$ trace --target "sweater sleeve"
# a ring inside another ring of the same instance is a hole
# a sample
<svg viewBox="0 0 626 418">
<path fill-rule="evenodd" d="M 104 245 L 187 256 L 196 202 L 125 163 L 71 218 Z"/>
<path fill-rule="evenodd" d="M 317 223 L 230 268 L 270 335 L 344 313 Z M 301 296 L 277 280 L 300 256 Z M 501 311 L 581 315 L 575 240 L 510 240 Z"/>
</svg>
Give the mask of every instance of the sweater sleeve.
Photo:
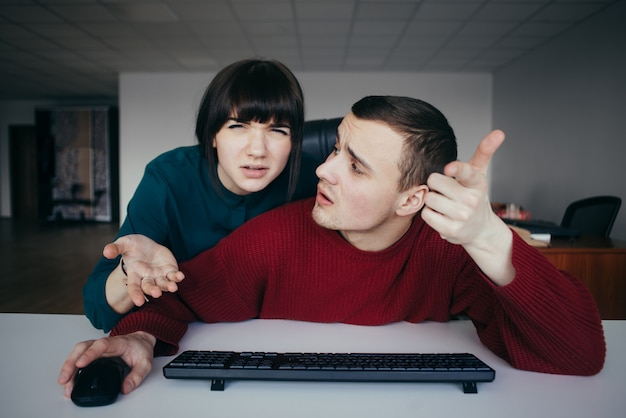
<svg viewBox="0 0 626 418">
<path fill-rule="evenodd" d="M 490 308 L 485 308 L 486 304 L 479 301 L 468 311 L 477 329 L 481 341 L 494 352 L 517 368 L 536 372 L 572 375 L 594 375 L 602 369 L 606 354 L 606 348 L 600 316 L 592 296 L 586 286 L 571 274 L 557 269 L 538 251 L 524 242 L 517 234 L 513 234 L 513 262 L 516 272 L 513 282 L 506 286 L 496 287 L 484 276 L 484 282 L 495 297 L 486 298 L 494 301 Z"/>
<path fill-rule="evenodd" d="M 141 308 L 123 317 L 113 329 L 110 334 L 112 336 L 129 334 L 138 331 L 144 331 L 156 337 L 157 341 L 154 352 L 155 356 L 164 355 L 174 355 L 178 350 L 178 344 L 188 328 L 188 324 L 196 320 L 196 318 L 193 313 L 180 298 L 177 293 L 164 293 L 160 298 L 152 300 Z"/>
<path fill-rule="evenodd" d="M 137 233 L 142 234 L 152 239 L 157 243 L 164 244 L 167 236 L 167 221 L 163 210 L 166 193 L 164 189 L 164 183 L 148 165 L 148 167 L 132 199 L 129 203 L 127 216 L 122 225 L 116 237 Z M 83 303 L 85 314 L 94 327 L 101 329 L 108 333 L 124 315 L 116 313 L 107 302 L 105 292 L 105 287 L 108 277 L 119 263 L 119 257 L 112 261 L 102 256 L 90 275 L 82 290 L 83 296 Z"/>
<path fill-rule="evenodd" d="M 248 265 L 262 269 L 264 264 L 259 256 L 255 257 L 256 262 L 236 262 L 237 259 L 249 255 L 245 245 L 238 241 L 239 236 L 245 239 L 246 235 L 236 231 L 224 240 L 217 246 L 203 252 L 189 261 L 180 264 L 180 269 L 185 275 L 185 279 L 179 283 L 179 290 L 175 293 L 164 293 L 160 298 L 151 300 L 135 312 L 123 318 L 111 332 L 111 336 L 127 334 L 138 331 L 145 331 L 155 336 L 157 340 L 155 355 L 171 355 L 178 351 L 180 339 L 184 336 L 190 322 L 201 321 L 208 323 L 241 321 L 257 317 L 262 303 L 263 281 L 264 276 L 259 270 L 242 272 L 237 266 Z"/>
</svg>

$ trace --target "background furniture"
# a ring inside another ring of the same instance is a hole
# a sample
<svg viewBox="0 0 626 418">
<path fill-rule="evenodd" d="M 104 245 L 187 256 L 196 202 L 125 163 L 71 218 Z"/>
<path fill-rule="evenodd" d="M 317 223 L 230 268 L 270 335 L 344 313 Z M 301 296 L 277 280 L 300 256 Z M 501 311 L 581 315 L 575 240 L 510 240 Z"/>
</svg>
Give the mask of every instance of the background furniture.
<svg viewBox="0 0 626 418">
<path fill-rule="evenodd" d="M 59 315 L 0 314 L 0 366 L 3 372 L 0 376 L 0 403 L 3 417 L 19 418 L 44 417 L 183 417 L 188 418 L 214 416 L 227 417 L 316 417 L 471 417 L 488 418 L 492 417 L 523 418 L 532 417 L 605 418 L 622 416 L 626 408 L 624 389 L 626 381 L 626 321 L 603 321 L 608 346 L 606 364 L 600 374 L 590 377 L 562 376 L 516 370 L 482 346 L 470 321 L 411 324 L 404 322 L 375 327 L 276 320 L 253 320 L 239 323 L 193 324 L 181 342 L 181 349 L 293 351 L 404 352 L 439 352 L 462 351 L 472 352 L 496 370 L 495 382 L 479 384 L 477 395 L 464 394 L 459 384 L 401 383 L 342 383 L 230 381 L 224 392 L 211 392 L 209 380 L 167 380 L 162 375 L 162 366 L 174 357 L 156 357 L 153 369 L 141 386 L 128 396 L 120 396 L 115 404 L 105 407 L 79 408 L 63 396 L 62 387 L 55 382 L 61 365 L 76 342 L 104 336 L 82 316 Z"/>
<path fill-rule="evenodd" d="M 550 247 L 538 249 L 558 268 L 564 270 L 578 277 L 590 290 L 593 295 L 601 315 L 602 319 L 626 319 L 626 242 L 597 236 L 583 235 L 575 239 L 551 239 Z"/>
<path fill-rule="evenodd" d="M 561 222 L 562 227 L 579 231 L 581 234 L 585 234 L 609 237 L 611 231 L 621 205 L 621 198 L 614 196 L 596 196 L 583 199 L 573 202 L 567 207 Z"/>
<path fill-rule="evenodd" d="M 311 155 L 317 159 L 320 165 L 332 151 L 336 141 L 337 128 L 343 118 L 334 118 L 332 119 L 322 119 L 306 121 L 304 125 L 303 136 L 303 151 Z"/>
</svg>

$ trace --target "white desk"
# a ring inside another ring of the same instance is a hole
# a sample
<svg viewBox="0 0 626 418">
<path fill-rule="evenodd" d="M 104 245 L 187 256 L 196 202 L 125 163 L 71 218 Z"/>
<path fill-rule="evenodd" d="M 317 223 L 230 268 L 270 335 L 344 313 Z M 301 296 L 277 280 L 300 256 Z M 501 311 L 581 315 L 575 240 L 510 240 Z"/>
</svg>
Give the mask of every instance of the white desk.
<svg viewBox="0 0 626 418">
<path fill-rule="evenodd" d="M 1 418 L 76 417 L 148 417 L 152 418 L 225 417 L 500 417 L 623 417 L 626 409 L 626 321 L 603 321 L 609 350 L 606 365 L 599 375 L 591 377 L 556 376 L 515 370 L 481 345 L 470 321 L 413 324 L 399 323 L 381 327 L 368 327 L 283 321 L 256 320 L 232 324 L 194 324 L 182 342 L 181 349 L 292 351 L 401 352 L 472 352 L 496 370 L 495 382 L 478 384 L 478 394 L 464 394 L 460 385 L 445 383 L 339 383 L 228 381 L 225 392 L 211 392 L 209 381 L 164 379 L 161 368 L 171 357 L 156 358 L 152 372 L 140 387 L 128 396 L 120 396 L 114 405 L 94 408 L 79 408 L 63 397 L 62 389 L 56 382 L 61 364 L 76 342 L 102 336 L 83 316 L 60 315 L 0 314 L 0 414 Z"/>
</svg>

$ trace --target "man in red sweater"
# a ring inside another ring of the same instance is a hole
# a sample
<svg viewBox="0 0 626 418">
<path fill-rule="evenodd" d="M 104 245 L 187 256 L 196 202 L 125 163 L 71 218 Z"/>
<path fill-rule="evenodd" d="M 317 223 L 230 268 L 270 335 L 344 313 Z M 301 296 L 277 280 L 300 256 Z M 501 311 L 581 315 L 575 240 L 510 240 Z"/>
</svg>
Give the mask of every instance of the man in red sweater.
<svg viewBox="0 0 626 418">
<path fill-rule="evenodd" d="M 441 112 L 425 102 L 405 97 L 375 96 L 358 101 L 338 128 L 335 150 L 317 170 L 319 180 L 317 197 L 287 205 L 250 220 L 214 247 L 179 267 L 185 276 L 176 293 L 166 293 L 122 320 L 107 338 L 77 344 L 62 368 L 59 380 L 70 394 L 74 371 L 100 356 L 120 356 L 133 368 L 123 383 L 123 393 L 131 392 L 150 371 L 152 355 L 174 355 L 189 323 L 198 319 L 206 322 L 239 321 L 255 318 L 272 318 L 367 325 L 379 325 L 399 321 L 446 321 L 454 314 L 468 315 L 484 344 L 515 367 L 533 371 L 563 374 L 590 375 L 600 372 L 605 359 L 605 343 L 599 314 L 590 293 L 579 280 L 557 269 L 502 222 L 491 209 L 487 193 L 486 171 L 491 157 L 505 137 L 498 130 L 485 137 L 469 163 L 456 162 L 456 141 L 454 132 Z"/>
</svg>

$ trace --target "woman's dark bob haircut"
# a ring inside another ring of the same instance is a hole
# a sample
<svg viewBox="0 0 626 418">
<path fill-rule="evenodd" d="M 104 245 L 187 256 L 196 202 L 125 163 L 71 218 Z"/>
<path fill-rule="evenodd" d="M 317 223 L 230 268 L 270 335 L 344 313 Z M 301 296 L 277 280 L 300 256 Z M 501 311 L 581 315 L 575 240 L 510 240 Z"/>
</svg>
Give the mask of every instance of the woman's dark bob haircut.
<svg viewBox="0 0 626 418">
<path fill-rule="evenodd" d="M 292 197 L 296 187 L 302 151 L 304 116 L 304 103 L 302 89 L 295 76 L 284 64 L 274 60 L 248 59 L 233 63 L 218 72 L 206 89 L 198 111 L 195 133 L 207 162 L 211 180 L 219 191 L 219 181 L 217 173 L 217 153 L 212 144 L 217 133 L 230 117 L 242 121 L 252 121 L 260 123 L 272 122 L 288 125 L 291 133 L 291 151 L 286 169 L 289 170 L 289 184 L 286 197 L 288 201 Z"/>
</svg>

